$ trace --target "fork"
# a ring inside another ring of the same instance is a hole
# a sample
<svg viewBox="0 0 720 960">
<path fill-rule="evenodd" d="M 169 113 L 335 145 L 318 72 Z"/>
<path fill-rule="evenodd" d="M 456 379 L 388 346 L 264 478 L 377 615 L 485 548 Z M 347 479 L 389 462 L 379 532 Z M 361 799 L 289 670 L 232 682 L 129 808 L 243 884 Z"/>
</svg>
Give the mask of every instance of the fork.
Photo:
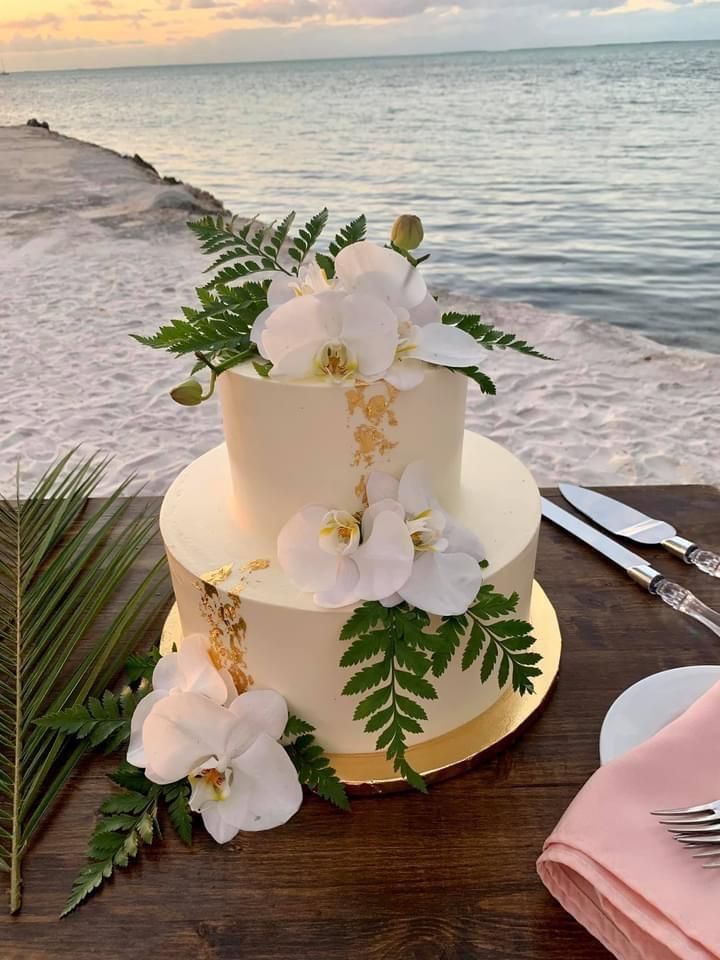
<svg viewBox="0 0 720 960">
<path fill-rule="evenodd" d="M 690 807 L 653 811 L 651 815 L 661 818 L 660 823 L 666 826 L 671 835 L 687 849 L 695 859 L 704 861 L 701 866 L 706 869 L 720 868 L 720 799 Z"/>
</svg>

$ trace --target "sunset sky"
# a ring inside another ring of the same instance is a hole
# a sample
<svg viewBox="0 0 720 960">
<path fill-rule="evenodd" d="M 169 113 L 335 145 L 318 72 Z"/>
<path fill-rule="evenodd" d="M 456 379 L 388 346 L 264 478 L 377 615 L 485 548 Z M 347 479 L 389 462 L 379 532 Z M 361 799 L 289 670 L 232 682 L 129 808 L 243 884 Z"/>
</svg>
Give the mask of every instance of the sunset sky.
<svg viewBox="0 0 720 960">
<path fill-rule="evenodd" d="M 720 0 L 432 0 L 161 0 L 0 0 L 0 51 L 8 70 L 86 67 L 392 54 L 632 41 L 714 39 L 720 37 Z"/>
</svg>

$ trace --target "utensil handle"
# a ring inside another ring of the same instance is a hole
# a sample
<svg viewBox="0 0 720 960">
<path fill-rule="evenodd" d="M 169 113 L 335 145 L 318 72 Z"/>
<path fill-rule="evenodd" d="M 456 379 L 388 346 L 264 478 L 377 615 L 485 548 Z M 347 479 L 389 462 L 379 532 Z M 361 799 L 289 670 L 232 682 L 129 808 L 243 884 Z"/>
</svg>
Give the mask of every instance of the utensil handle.
<svg viewBox="0 0 720 960">
<path fill-rule="evenodd" d="M 720 555 L 714 553 L 694 546 L 688 553 L 686 557 L 687 562 L 693 565 L 698 569 L 705 573 L 720 579 Z"/>
<path fill-rule="evenodd" d="M 720 614 L 700 601 L 688 590 L 675 582 L 662 578 L 651 585 L 651 593 L 655 594 L 671 607 L 695 619 L 713 632 L 716 636 L 720 637 Z"/>
</svg>

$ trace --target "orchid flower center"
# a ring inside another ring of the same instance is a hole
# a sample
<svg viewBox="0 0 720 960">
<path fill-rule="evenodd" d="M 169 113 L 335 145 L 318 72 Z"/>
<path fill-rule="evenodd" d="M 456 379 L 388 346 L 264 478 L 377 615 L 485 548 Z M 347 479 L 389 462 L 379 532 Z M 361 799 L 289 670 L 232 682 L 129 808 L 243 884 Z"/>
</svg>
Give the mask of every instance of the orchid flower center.
<svg viewBox="0 0 720 960">
<path fill-rule="evenodd" d="M 327 377 L 336 382 L 342 381 L 352 376 L 358 369 L 357 361 L 345 344 L 340 341 L 328 341 L 320 349 L 315 358 L 315 364 L 318 375 Z"/>
<path fill-rule="evenodd" d="M 206 764 L 191 771 L 188 778 L 192 788 L 189 804 L 192 810 L 199 812 L 210 802 L 224 801 L 229 797 L 232 778 L 232 769 L 224 760 L 211 757 Z"/>
<path fill-rule="evenodd" d="M 342 556 L 355 552 L 360 542 L 360 526 L 356 517 L 348 512 L 340 510 L 332 510 L 327 513 L 323 520 L 319 536 L 319 547 L 326 552 Z"/>
<path fill-rule="evenodd" d="M 444 524 L 440 517 L 434 516 L 433 509 L 429 508 L 414 516 L 407 518 L 406 523 L 416 552 L 425 552 L 429 551 L 442 552 L 447 548 L 447 540 L 441 537 Z"/>
<path fill-rule="evenodd" d="M 417 334 L 416 336 L 417 327 L 412 324 L 407 316 L 399 320 L 398 327 L 398 332 L 399 340 L 396 352 L 396 359 L 402 359 L 404 355 L 416 349 L 417 345 Z M 407 314 L 407 310 L 402 312 Z"/>
</svg>

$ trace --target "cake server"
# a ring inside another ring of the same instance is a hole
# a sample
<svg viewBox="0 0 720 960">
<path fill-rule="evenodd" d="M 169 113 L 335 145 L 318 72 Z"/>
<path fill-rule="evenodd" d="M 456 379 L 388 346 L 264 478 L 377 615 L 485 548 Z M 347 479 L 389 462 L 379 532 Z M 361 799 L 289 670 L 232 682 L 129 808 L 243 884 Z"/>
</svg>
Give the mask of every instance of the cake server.
<svg viewBox="0 0 720 960">
<path fill-rule="evenodd" d="M 543 516 L 590 546 L 622 568 L 628 576 L 654 596 L 658 596 L 671 607 L 697 620 L 720 637 L 720 614 L 700 601 L 687 589 L 668 579 L 639 556 L 588 524 L 564 510 L 545 498 L 541 498 Z"/>
<path fill-rule="evenodd" d="M 693 542 L 677 535 L 676 529 L 668 523 L 654 519 L 610 497 L 574 484 L 561 483 L 558 488 L 566 500 L 600 526 L 617 536 L 621 536 L 641 544 L 662 546 L 671 553 L 709 575 L 720 578 L 720 555 L 700 548 Z"/>
</svg>

